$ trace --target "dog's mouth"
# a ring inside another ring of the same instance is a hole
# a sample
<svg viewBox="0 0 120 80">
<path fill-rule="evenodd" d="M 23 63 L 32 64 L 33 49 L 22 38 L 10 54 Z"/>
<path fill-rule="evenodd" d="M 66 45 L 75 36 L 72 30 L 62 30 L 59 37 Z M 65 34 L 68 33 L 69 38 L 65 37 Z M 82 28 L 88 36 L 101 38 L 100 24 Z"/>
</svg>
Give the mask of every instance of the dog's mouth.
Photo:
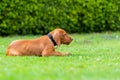
<svg viewBox="0 0 120 80">
<path fill-rule="evenodd" d="M 71 43 L 69 42 L 65 43 L 68 45 Z"/>
<path fill-rule="evenodd" d="M 69 40 L 63 42 L 63 44 L 69 45 L 72 41 L 74 39 L 70 38 Z"/>
<path fill-rule="evenodd" d="M 72 41 L 68 42 L 64 42 L 63 44 L 69 45 L 71 42 Z"/>
</svg>

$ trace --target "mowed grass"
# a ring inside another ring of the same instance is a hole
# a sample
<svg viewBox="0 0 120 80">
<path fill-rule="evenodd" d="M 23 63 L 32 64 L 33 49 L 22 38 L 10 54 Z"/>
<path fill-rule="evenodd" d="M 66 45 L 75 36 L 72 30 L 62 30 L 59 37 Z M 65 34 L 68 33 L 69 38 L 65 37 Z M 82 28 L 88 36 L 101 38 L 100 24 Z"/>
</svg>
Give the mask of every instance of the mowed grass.
<svg viewBox="0 0 120 80">
<path fill-rule="evenodd" d="M 0 80 L 120 80 L 120 34 L 119 32 L 113 33 L 109 32 L 111 33 L 101 33 L 81 34 L 71 34 L 74 40 L 73 41 L 70 45 L 61 45 L 60 47 L 56 48 L 57 51 L 64 52 L 69 52 L 72 54 L 69 56 L 62 56 L 42 57 L 30 56 L 18 57 L 20 56 L 9 57 L 5 55 L 5 52 L 8 45 L 11 41 L 19 39 L 29 39 L 38 38 L 39 36 L 40 35 L 35 36 L 31 35 L 23 36 L 14 36 L 4 37 L 0 37 Z"/>
</svg>

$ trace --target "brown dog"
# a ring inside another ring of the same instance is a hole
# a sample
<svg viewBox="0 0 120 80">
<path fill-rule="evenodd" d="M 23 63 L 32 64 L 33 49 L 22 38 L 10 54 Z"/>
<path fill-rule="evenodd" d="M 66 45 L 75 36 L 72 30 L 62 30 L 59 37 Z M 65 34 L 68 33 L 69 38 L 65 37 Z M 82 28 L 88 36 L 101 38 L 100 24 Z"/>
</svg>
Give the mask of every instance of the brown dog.
<svg viewBox="0 0 120 80">
<path fill-rule="evenodd" d="M 58 45 L 56 46 L 58 46 L 62 44 L 69 44 L 72 40 L 73 39 L 69 36 L 67 34 L 63 29 L 56 29 L 54 30 L 47 35 L 45 35 L 39 38 L 31 40 L 17 40 L 12 42 L 8 47 L 6 54 L 8 56 L 58 56 L 69 55 L 69 53 L 66 53 L 56 52 L 54 46 Z"/>
</svg>

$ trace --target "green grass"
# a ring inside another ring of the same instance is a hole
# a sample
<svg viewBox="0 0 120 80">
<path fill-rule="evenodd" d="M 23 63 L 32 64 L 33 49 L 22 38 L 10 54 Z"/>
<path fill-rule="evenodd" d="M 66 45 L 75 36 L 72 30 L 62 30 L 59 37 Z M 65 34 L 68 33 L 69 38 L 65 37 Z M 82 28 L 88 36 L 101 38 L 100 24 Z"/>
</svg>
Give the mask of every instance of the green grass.
<svg viewBox="0 0 120 80">
<path fill-rule="evenodd" d="M 73 54 L 69 56 L 56 57 L 58 56 L 46 57 L 40 57 L 32 56 L 18 57 L 20 56 L 14 57 L 9 57 L 5 56 L 5 52 L 8 45 L 11 41 L 18 39 L 32 39 L 40 36 L 14 36 L 4 37 L 0 37 L 0 80 L 120 80 L 120 33 L 118 32 L 115 33 L 101 33 L 81 34 L 73 34 L 71 35 L 74 39 L 72 43 L 68 46 L 64 45 L 62 45 L 56 49 L 59 51 L 64 52 L 70 52 Z"/>
</svg>

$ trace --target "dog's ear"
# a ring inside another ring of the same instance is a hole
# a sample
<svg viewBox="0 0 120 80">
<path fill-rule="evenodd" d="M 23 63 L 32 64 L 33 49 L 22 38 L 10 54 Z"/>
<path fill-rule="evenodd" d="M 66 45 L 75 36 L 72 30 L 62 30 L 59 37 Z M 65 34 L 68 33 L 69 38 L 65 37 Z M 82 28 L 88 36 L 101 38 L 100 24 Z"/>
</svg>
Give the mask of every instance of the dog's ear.
<svg viewBox="0 0 120 80">
<path fill-rule="evenodd" d="M 53 37 L 56 42 L 59 47 L 61 43 L 61 36 L 59 31 L 54 31 L 53 33 Z"/>
</svg>

